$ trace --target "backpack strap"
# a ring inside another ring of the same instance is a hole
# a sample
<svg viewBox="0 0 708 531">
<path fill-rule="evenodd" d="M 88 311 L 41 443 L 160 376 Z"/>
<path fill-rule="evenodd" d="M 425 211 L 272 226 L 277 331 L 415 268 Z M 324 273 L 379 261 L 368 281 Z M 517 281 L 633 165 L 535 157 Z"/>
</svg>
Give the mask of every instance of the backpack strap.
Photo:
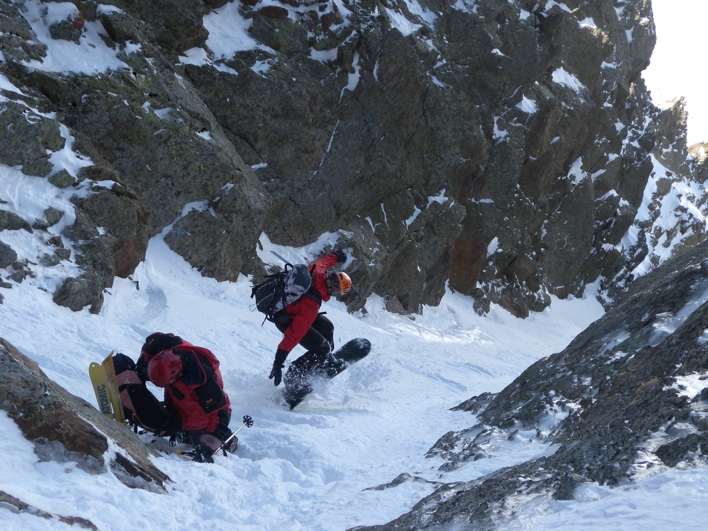
<svg viewBox="0 0 708 531">
<path fill-rule="evenodd" d="M 320 306 L 321 306 L 322 302 L 322 297 L 315 290 L 311 289 L 310 289 L 303 295 L 309 297 L 317 301 Z"/>
<path fill-rule="evenodd" d="M 314 278 L 315 264 L 311 264 L 313 265 L 309 268 L 311 279 L 311 286 L 308 290 L 304 295 L 309 297 L 317 301 L 318 305 L 322 305 L 322 298 L 320 294 L 316 291 L 315 286 Z"/>
<path fill-rule="evenodd" d="M 272 307 L 267 315 L 267 319 L 272 322 L 274 322 L 276 314 L 285 309 L 286 305 L 286 299 L 287 295 L 285 291 L 283 290 L 280 295 L 280 302 L 282 306 L 281 310 L 275 312 Z M 280 276 L 283 280 L 286 276 L 287 278 L 288 273 L 294 269 L 294 265 L 286 261 L 282 272 L 275 274 Z M 284 280 L 280 281 L 284 283 Z"/>
</svg>

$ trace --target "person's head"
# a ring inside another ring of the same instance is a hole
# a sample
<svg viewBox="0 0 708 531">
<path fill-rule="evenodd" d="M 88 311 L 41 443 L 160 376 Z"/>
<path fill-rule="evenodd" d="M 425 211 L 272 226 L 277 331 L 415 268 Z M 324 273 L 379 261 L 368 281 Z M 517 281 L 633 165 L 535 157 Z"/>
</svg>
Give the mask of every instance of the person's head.
<svg viewBox="0 0 708 531">
<path fill-rule="evenodd" d="M 332 269 L 327 273 L 326 284 L 330 295 L 345 294 L 352 288 L 352 281 L 347 273 L 336 271 Z"/>
<path fill-rule="evenodd" d="M 152 359 L 148 365 L 148 377 L 152 383 L 159 387 L 166 387 L 174 382 L 180 375 L 182 371 L 182 360 L 176 353 L 171 350 L 163 350 Z"/>
<path fill-rule="evenodd" d="M 183 339 L 180 337 L 170 333 L 155 332 L 147 337 L 145 342 L 141 349 L 141 353 L 146 354 L 148 359 L 156 355 L 160 352 L 183 343 Z"/>
</svg>

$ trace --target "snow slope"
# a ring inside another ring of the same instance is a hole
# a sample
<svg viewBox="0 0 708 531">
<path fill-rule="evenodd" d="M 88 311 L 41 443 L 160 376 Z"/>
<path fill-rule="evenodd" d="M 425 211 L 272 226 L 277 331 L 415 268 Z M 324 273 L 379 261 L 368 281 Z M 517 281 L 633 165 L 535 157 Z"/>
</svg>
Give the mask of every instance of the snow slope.
<svg viewBox="0 0 708 531">
<path fill-rule="evenodd" d="M 151 240 L 147 259 L 130 279 L 116 279 L 99 316 L 55 306 L 49 294 L 36 288 L 37 278 L 3 291 L 5 302 L 0 307 L 3 336 L 40 364 L 49 377 L 91 403 L 95 402 L 86 371 L 90 361 L 99 361 L 113 349 L 137 357 L 145 336 L 154 331 L 172 331 L 215 352 L 220 359 L 226 387 L 233 404 L 232 430 L 246 413 L 254 418 L 254 427 L 240 432 L 241 447 L 236 457 L 219 458 L 213 466 L 198 465 L 173 455 L 155 461 L 174 481 L 170 497 L 125 488 L 110 476 L 90 476 L 71 464 L 39 463 L 11 420 L 2 413 L 2 452 L 15 463 L 16 473 L 0 478 L 0 489 L 51 513 L 83 516 L 103 529 L 187 526 L 203 527 L 210 521 L 219 528 L 288 529 L 342 529 L 356 525 L 383 523 L 401 514 L 435 485 L 415 480 L 385 491 L 365 489 L 389 482 L 403 472 L 431 481 L 467 480 L 547 450 L 537 441 L 448 475 L 436 471 L 437 461 L 423 456 L 441 434 L 473 425 L 474 417 L 448 409 L 483 391 L 498 391 L 530 363 L 561 348 L 602 310 L 592 299 L 558 303 L 549 311 L 521 322 L 499 310 L 484 318 L 472 313 L 471 300 L 449 293 L 439 308 L 426 308 L 424 315 L 413 318 L 385 313 L 380 300 L 372 300 L 363 313 L 348 315 L 342 302 L 330 302 L 325 308 L 336 326 L 335 340 L 340 344 L 353 337 L 365 336 L 374 343 L 371 355 L 316 391 L 291 413 L 267 376 L 281 334 L 250 307 L 250 282 L 244 277 L 236 283 L 220 283 L 202 277 L 158 238 Z M 0 510 L 0 522 L 25 528 L 46 528 L 45 521 Z M 278 249 L 280 254 L 293 256 L 293 250 Z M 305 249 L 295 251 L 295 256 L 309 255 Z M 321 240 L 318 245 L 327 244 L 335 235 Z M 303 352 L 299 346 L 290 359 Z"/>
<path fill-rule="evenodd" d="M 439 472 L 439 458 L 425 458 L 426 451 L 446 432 L 470 427 L 476 420 L 468 413 L 448 410 L 469 397 L 487 391 L 499 391 L 532 362 L 561 349 L 603 311 L 593 298 L 556 302 L 545 312 L 521 321 L 496 308 L 486 318 L 473 314 L 470 299 L 449 292 L 439 307 L 424 309 L 423 315 L 408 317 L 385 313 L 380 300 L 373 299 L 362 312 L 350 316 L 341 302 L 330 301 L 325 308 L 336 326 L 335 339 L 338 343 L 363 335 L 374 343 L 371 355 L 316 391 L 292 413 L 281 401 L 280 393 L 267 378 L 280 333 L 250 308 L 250 279 L 224 284 L 202 277 L 156 237 L 150 243 L 147 258 L 131 279 L 116 279 L 99 316 L 55 306 L 46 292 L 38 288 L 42 274 L 2 292 L 6 299 L 0 307 L 3 336 L 40 364 L 52 379 L 91 403 L 95 402 L 86 367 L 116 349 L 137 358 L 144 336 L 154 331 L 172 331 L 213 350 L 221 360 L 225 385 L 233 400 L 233 429 L 247 413 L 254 418 L 254 427 L 242 430 L 238 455 L 218 458 L 213 465 L 196 464 L 174 455 L 155 459 L 155 463 L 173 479 L 167 496 L 124 487 L 108 472 L 92 477 L 71 463 L 40 462 L 7 414 L 0 412 L 0 453 L 9 464 L 0 478 L 0 490 L 50 513 L 88 518 L 101 530 L 163 528 L 330 530 L 385 523 L 404 512 L 434 488 L 434 482 L 466 481 L 553 450 L 533 439 L 491 441 L 493 458 L 472 462 L 450 473 Z M 708 485 L 703 471 L 661 473 L 637 486 L 610 489 L 591 485 L 580 488 L 577 501 L 527 508 L 519 528 L 562 528 L 610 525 L 617 529 L 660 528 L 671 519 L 697 529 L 707 510 L 695 510 Z M 0 507 L 0 526 L 5 529 L 62 529 L 67 525 Z M 264 238 L 264 259 L 271 248 L 287 257 L 312 258 L 337 235 L 328 235 L 306 249 L 275 248 Z M 405 473 L 416 478 L 384 490 L 371 490 Z M 686 499 L 691 499 L 693 512 L 686 512 Z"/>
</svg>

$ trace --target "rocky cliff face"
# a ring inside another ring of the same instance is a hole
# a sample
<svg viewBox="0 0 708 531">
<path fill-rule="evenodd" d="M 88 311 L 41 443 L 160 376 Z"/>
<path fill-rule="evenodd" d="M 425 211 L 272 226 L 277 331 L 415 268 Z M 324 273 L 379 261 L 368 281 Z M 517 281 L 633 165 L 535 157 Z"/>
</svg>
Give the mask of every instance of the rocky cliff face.
<svg viewBox="0 0 708 531">
<path fill-rule="evenodd" d="M 324 232 L 339 231 L 341 241 L 364 266 L 354 271 L 355 292 L 347 302 L 358 309 L 373 292 L 386 296 L 391 310 L 417 313 L 423 304 L 437 304 L 446 286 L 474 297 L 480 313 L 496 302 L 521 317 L 549 305 L 550 294 L 566 297 L 599 280 L 608 295 L 660 261 L 666 248 L 677 253 L 705 236 L 704 194 L 687 153 L 682 103 L 662 112 L 652 105 L 640 74 L 649 61 L 655 38 L 650 3 L 645 0 L 538 2 L 531 0 L 382 2 L 366 1 L 157 0 L 148 2 L 78 0 L 68 3 L 15 0 L 0 4 L 0 132 L 0 163 L 18 170 L 15 178 L 45 179 L 73 204 L 27 220 L 13 194 L 0 195 L 0 267 L 6 288 L 30 275 L 37 261 L 20 254 L 5 231 L 27 230 L 45 248 L 42 261 L 77 269 L 56 288 L 55 301 L 74 309 L 100 310 L 103 291 L 116 275 L 128 276 L 144 256 L 148 239 L 164 230 L 167 243 L 204 274 L 224 281 L 265 271 L 254 251 L 263 232 L 275 243 L 298 246 L 313 242 Z M 110 58 L 101 68 L 56 61 L 57 42 L 74 54 L 93 38 Z M 222 21 L 228 21 L 242 42 L 229 48 Z M 678 195 L 680 206 L 671 225 L 657 222 L 666 209 L 673 209 Z M 60 154 L 70 154 L 81 164 L 65 165 Z"/>
<path fill-rule="evenodd" d="M 463 466 L 466 461 L 483 459 L 495 453 L 495 441 L 510 441 L 511 447 L 541 441 L 554 444 L 554 452 L 472 481 L 442 485 L 415 506 L 411 512 L 383 526 L 366 529 L 497 529 L 514 520 L 526 505 L 538 507 L 552 500 L 571 500 L 577 487 L 586 481 L 613 486 L 630 483 L 637 475 L 704 463 L 708 450 L 708 418 L 706 412 L 708 389 L 704 382 L 708 358 L 706 332 L 708 321 L 708 241 L 662 266 L 633 283 L 621 302 L 581 334 L 563 351 L 536 362 L 500 393 L 475 397 L 455 408 L 475 413 L 478 423 L 466 430 L 446 434 L 430 450 L 428 455 L 444 457 L 443 471 Z M 421 479 L 406 475 L 384 488 Z"/>
<path fill-rule="evenodd" d="M 0 286 L 7 290 L 42 268 L 55 268 L 54 300 L 70 308 L 100 311 L 103 292 L 117 276 L 128 276 L 144 257 L 148 239 L 157 234 L 202 273 L 223 281 L 265 271 L 255 252 L 262 233 L 277 243 L 299 247 L 332 230 L 363 265 L 353 273 L 356 291 L 348 301 L 356 309 L 374 292 L 387 297 L 391 309 L 408 313 L 438 302 L 446 286 L 474 297 L 479 312 L 496 302 L 520 316 L 545 308 L 552 294 L 568 297 L 596 280 L 609 300 L 628 287 L 609 314 L 578 337 L 566 350 L 535 364 L 499 395 L 475 397 L 459 408 L 475 413 L 478 424 L 463 432 L 446 434 L 429 452 L 445 457 L 448 469 L 485 456 L 487 441 L 496 436 L 513 439 L 521 432 L 558 445 L 558 451 L 474 482 L 446 485 L 386 528 L 494 527 L 502 515 L 513 515 L 509 501 L 519 494 L 567 500 L 584 480 L 610 484 L 626 481 L 645 461 L 663 467 L 686 463 L 706 453 L 705 392 L 689 397 L 681 387 L 686 378 L 701 377 L 706 364 L 706 301 L 694 296 L 706 291 L 706 276 L 699 266 L 706 252 L 706 145 L 687 147 L 683 103 L 662 111 L 653 106 L 641 78 L 655 40 L 650 3 L 644 0 L 538 2 L 533 0 L 379 1 L 154 0 L 149 2 L 75 0 L 71 3 L 13 0 L 0 3 Z M 76 448 L 62 435 L 87 426 L 51 424 L 33 406 L 51 386 L 57 424 L 80 413 L 116 440 L 97 413 L 56 388 L 6 342 L 0 346 L 2 408 L 24 424 L 28 438 L 86 456 L 86 467 L 104 468 L 105 436 L 92 430 L 88 447 Z M 160 491 L 166 478 L 151 466 L 143 450 L 133 449 L 109 465 L 128 483 Z M 53 206 L 35 213 L 22 185 L 41 182 Z M 227 46 L 217 22 L 244 29 L 239 46 Z M 103 60 L 84 65 L 81 52 L 91 47 Z M 681 256 L 648 274 L 670 253 Z M 69 50 L 68 61 L 56 50 Z"/>
</svg>

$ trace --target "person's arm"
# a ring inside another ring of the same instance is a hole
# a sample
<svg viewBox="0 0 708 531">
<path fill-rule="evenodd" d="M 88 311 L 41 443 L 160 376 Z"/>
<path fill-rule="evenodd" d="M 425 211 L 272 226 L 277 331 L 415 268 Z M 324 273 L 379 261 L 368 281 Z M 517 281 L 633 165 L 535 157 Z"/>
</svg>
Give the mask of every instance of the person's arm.
<svg viewBox="0 0 708 531">
<path fill-rule="evenodd" d="M 345 262 L 347 258 L 346 254 L 345 252 L 339 249 L 331 253 L 336 256 L 339 263 L 343 263 Z"/>
<path fill-rule="evenodd" d="M 312 325 L 318 314 L 319 308 L 319 304 L 312 298 L 304 295 L 298 302 L 288 307 L 288 315 L 291 319 L 291 323 L 285 331 L 284 336 L 277 349 L 272 369 L 269 375 L 269 379 L 273 379 L 276 387 L 282 382 L 282 370 L 284 367 L 284 363 L 289 353 L 300 341 L 308 331 Z"/>
<path fill-rule="evenodd" d="M 332 253 L 328 254 L 316 260 L 313 264 L 319 270 L 324 273 L 331 267 L 337 265 L 337 263 L 342 262 L 347 259 L 345 255 L 343 260 L 339 260 L 344 253 L 340 251 Z"/>
</svg>

